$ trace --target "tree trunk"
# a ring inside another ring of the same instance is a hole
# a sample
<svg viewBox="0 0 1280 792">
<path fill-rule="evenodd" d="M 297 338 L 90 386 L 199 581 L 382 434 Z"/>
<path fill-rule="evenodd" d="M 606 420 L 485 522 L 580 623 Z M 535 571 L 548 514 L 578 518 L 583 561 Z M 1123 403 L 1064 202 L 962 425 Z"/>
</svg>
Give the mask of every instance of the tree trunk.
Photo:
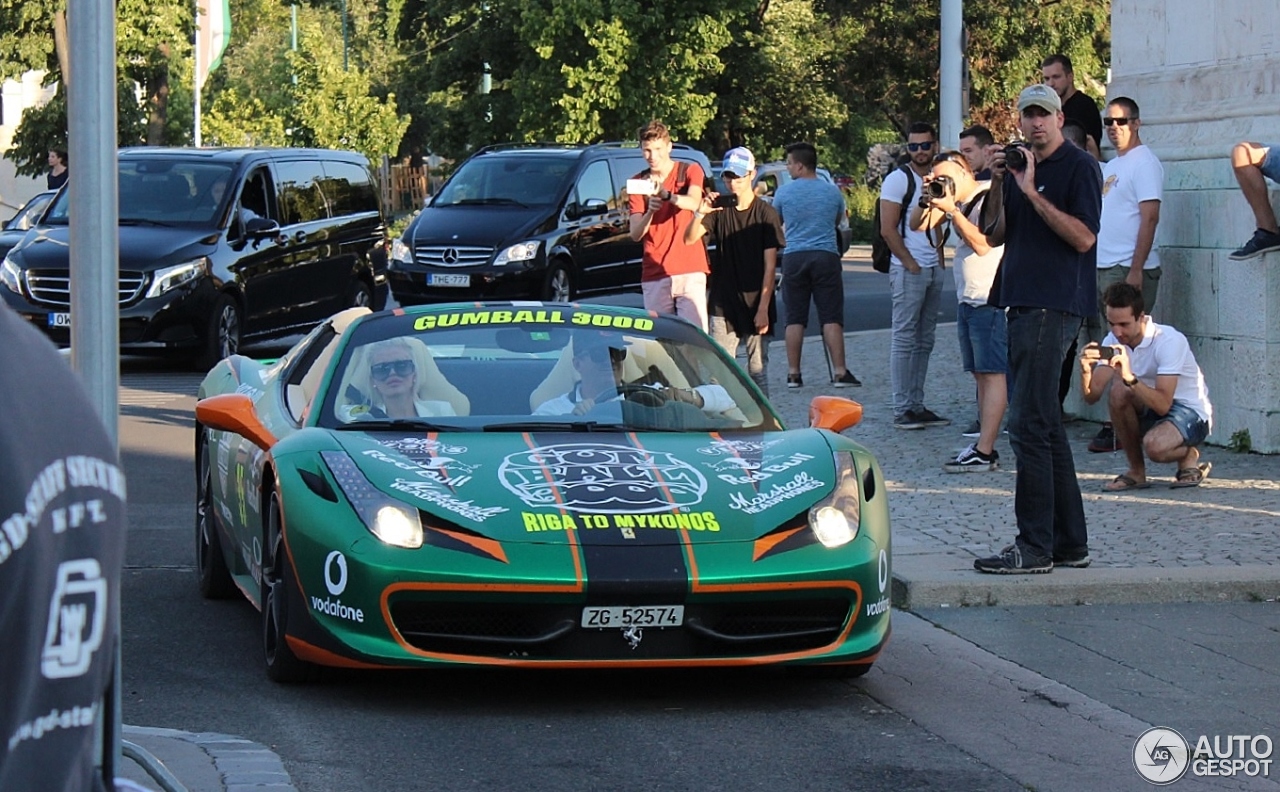
<svg viewBox="0 0 1280 792">
<path fill-rule="evenodd" d="M 153 73 L 148 98 L 148 116 L 146 142 L 147 146 L 161 146 L 165 144 L 165 129 L 167 122 L 168 101 L 170 92 L 168 63 L 170 48 L 168 44 L 162 44 L 159 49 L 163 60 Z"/>
</svg>

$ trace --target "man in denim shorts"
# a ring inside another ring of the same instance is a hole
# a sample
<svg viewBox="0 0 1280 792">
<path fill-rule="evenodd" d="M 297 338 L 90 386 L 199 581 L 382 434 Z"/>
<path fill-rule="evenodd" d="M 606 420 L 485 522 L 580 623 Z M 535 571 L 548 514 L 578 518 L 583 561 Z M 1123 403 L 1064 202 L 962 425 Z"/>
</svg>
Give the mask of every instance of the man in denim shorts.
<svg viewBox="0 0 1280 792">
<path fill-rule="evenodd" d="M 1232 153 L 1232 164 L 1236 178 L 1254 215 L 1257 228 L 1253 236 L 1241 247 L 1228 255 L 1231 260 L 1248 260 L 1273 250 L 1280 250 L 1280 231 L 1275 213 L 1270 203 L 1265 178 L 1280 183 L 1280 153 L 1276 146 L 1242 141 L 1234 147 Z"/>
<path fill-rule="evenodd" d="M 1108 401 L 1110 419 L 1127 458 L 1128 469 L 1103 486 L 1104 491 L 1115 492 L 1148 487 L 1144 455 L 1153 461 L 1178 464 L 1173 488 L 1198 486 L 1210 473 L 1211 463 L 1201 461 L 1198 447 L 1211 431 L 1212 413 L 1204 378 L 1185 336 L 1172 327 L 1155 323 L 1144 313 L 1143 293 L 1126 281 L 1109 286 L 1103 297 L 1110 331 L 1101 345 L 1087 344 L 1080 356 L 1083 395 L 1086 403 L 1094 404 L 1110 389 Z"/>
</svg>

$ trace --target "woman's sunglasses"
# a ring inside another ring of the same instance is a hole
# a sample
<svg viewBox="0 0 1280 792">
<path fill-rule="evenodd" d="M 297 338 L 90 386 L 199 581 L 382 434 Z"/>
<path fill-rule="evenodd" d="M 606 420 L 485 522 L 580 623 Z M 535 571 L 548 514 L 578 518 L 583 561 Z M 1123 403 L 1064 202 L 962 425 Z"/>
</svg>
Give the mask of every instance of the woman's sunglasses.
<svg viewBox="0 0 1280 792">
<path fill-rule="evenodd" d="M 409 359 L 404 359 L 374 364 L 371 367 L 371 374 L 374 380 L 384 381 L 394 374 L 401 377 L 407 377 L 415 373 L 415 367 L 413 361 Z"/>
</svg>

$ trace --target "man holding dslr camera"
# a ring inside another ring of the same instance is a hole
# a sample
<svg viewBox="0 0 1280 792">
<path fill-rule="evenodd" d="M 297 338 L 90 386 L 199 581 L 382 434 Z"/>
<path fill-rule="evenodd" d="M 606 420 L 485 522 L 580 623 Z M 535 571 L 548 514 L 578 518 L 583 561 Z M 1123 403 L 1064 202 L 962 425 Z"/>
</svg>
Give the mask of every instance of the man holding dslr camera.
<svg viewBox="0 0 1280 792">
<path fill-rule="evenodd" d="M 727 152 L 723 161 L 722 178 L 729 189 L 727 193 L 705 195 L 684 235 L 685 244 L 692 245 L 705 235 L 716 245 L 712 256 L 708 303 L 710 334 L 731 356 L 736 357 L 740 343 L 746 345 L 748 375 L 768 395 L 768 337 L 776 321 L 775 286 L 778 252 L 786 243 L 779 213 L 768 202 L 757 199 L 752 185 L 756 172 L 754 156 L 747 148 L 739 147 Z"/>
<path fill-rule="evenodd" d="M 1176 462 L 1177 470 L 1173 488 L 1196 487 L 1209 475 L 1211 463 L 1200 463 L 1198 445 L 1204 441 L 1211 429 L 1212 411 L 1204 378 L 1185 336 L 1172 327 L 1155 323 L 1145 313 L 1144 292 L 1124 280 L 1108 287 L 1103 299 L 1110 332 L 1100 346 L 1096 341 L 1085 346 L 1079 358 L 1083 396 L 1088 404 L 1096 403 L 1110 388 L 1108 404 L 1111 423 L 1127 458 L 1129 469 L 1102 487 L 1107 492 L 1147 488 L 1144 454 L 1155 462 Z"/>
<path fill-rule="evenodd" d="M 988 244 L 1006 246 L 992 289 L 991 302 L 1007 310 L 1010 375 L 1013 381 L 1008 432 L 1017 463 L 1015 512 L 1018 528 L 1016 542 L 995 555 L 973 562 L 979 572 L 1002 574 L 1048 573 L 1056 566 L 1083 566 L 1089 563 L 1086 521 L 1072 454 L 1063 425 L 1058 390 L 1061 364 L 1085 317 L 1096 310 L 1096 243 L 1101 211 L 1101 181 L 1097 164 L 1087 153 L 1065 142 L 1061 130 L 1064 118 L 1058 94 L 1043 84 L 1024 88 L 1018 100 L 1020 130 L 1030 147 L 993 148 L 991 162 L 993 181 L 983 214 Z"/>
<path fill-rule="evenodd" d="M 989 294 L 1003 251 L 1002 247 L 989 245 L 978 224 L 991 183 L 975 179 L 969 158 L 959 151 L 946 151 L 935 156 L 930 173 L 924 178 L 925 195 L 911 214 L 911 229 L 929 231 L 947 222 L 958 235 L 953 270 L 957 300 L 957 331 L 964 369 L 973 374 L 976 383 L 979 420 L 977 441 L 943 465 L 945 471 L 955 473 L 997 470 L 999 455 L 994 446 L 1007 403 L 1006 377 L 1008 352 L 1006 319 L 1004 310 L 989 304 Z"/>
</svg>

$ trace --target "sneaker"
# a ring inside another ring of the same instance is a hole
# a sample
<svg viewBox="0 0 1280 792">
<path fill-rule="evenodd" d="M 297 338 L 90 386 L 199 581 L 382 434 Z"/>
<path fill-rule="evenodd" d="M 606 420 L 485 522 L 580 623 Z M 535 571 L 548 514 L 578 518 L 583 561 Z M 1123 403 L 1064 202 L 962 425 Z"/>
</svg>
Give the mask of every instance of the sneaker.
<svg viewBox="0 0 1280 792">
<path fill-rule="evenodd" d="M 1052 564 L 1056 567 L 1081 568 L 1085 568 L 1089 566 L 1091 562 L 1091 558 L 1087 552 L 1082 555 L 1069 558 L 1055 556 Z"/>
<path fill-rule="evenodd" d="M 1101 453 L 1118 451 L 1123 450 L 1122 444 L 1115 435 L 1111 422 L 1103 423 L 1099 431 L 1090 441 L 1088 445 L 1088 451 L 1094 453 Z"/>
<path fill-rule="evenodd" d="M 971 445 L 959 454 L 956 458 L 945 463 L 942 468 L 949 473 L 957 473 L 991 471 L 999 469 L 999 454 L 994 448 L 989 456 L 978 451 L 976 445 Z"/>
<path fill-rule="evenodd" d="M 832 380 L 833 386 L 837 388 L 850 387 L 859 387 L 863 384 L 853 374 L 846 369 L 845 373 L 840 377 Z"/>
<path fill-rule="evenodd" d="M 803 386 L 803 381 L 801 375 L 797 374 L 788 374 L 786 384 L 788 388 L 799 388 Z"/>
<path fill-rule="evenodd" d="M 1039 559 L 1024 556 L 1017 544 L 1006 546 L 998 555 L 974 560 L 974 569 L 982 573 L 995 574 L 1038 574 L 1052 572 L 1054 564 L 1051 559 Z"/>
<path fill-rule="evenodd" d="M 1270 251 L 1280 249 L 1280 234 L 1273 233 L 1262 229 L 1256 229 L 1252 237 L 1240 248 L 1230 254 L 1229 259 L 1237 261 L 1251 259 Z"/>
<path fill-rule="evenodd" d="M 948 419 L 938 415 L 925 407 L 915 413 L 916 417 L 926 426 L 943 426 L 948 425 L 952 422 Z"/>
<path fill-rule="evenodd" d="M 980 422 L 975 419 L 962 434 L 962 436 L 970 438 L 976 438 L 980 436 L 981 430 Z"/>
<path fill-rule="evenodd" d="M 909 430 L 923 429 L 926 425 L 914 411 L 908 410 L 909 411 L 895 417 L 893 421 L 894 428 Z"/>
</svg>

